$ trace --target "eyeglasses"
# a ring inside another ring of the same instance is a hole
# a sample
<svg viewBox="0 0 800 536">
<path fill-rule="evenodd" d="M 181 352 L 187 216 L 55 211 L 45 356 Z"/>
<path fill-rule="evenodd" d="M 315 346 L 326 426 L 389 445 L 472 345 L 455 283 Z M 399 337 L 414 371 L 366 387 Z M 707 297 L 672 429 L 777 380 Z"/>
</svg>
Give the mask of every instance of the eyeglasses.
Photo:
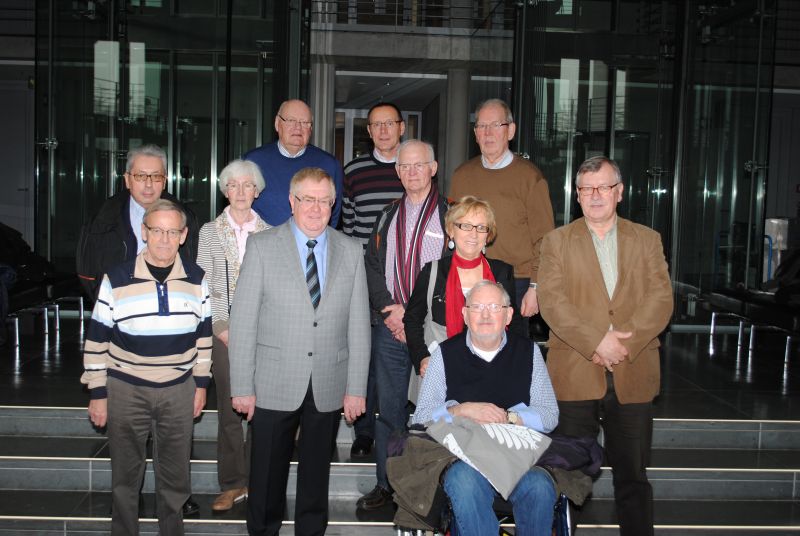
<svg viewBox="0 0 800 536">
<path fill-rule="evenodd" d="M 485 310 L 488 310 L 491 314 L 496 314 L 509 307 L 510 306 L 493 303 L 485 304 L 483 303 L 473 303 L 475 304 L 465 305 L 465 307 L 469 309 L 470 312 L 477 314 L 481 313 Z"/>
<path fill-rule="evenodd" d="M 596 191 L 601 195 L 608 195 L 614 187 L 621 183 L 619 182 L 612 185 L 601 185 L 594 187 L 590 186 L 586 186 L 576 187 L 577 190 L 580 196 L 584 197 L 588 197 L 592 196 Z"/>
<path fill-rule="evenodd" d="M 493 122 L 489 123 L 476 123 L 473 128 L 477 131 L 496 130 L 500 129 L 502 127 L 507 126 L 511 123 L 507 122 Z"/>
<path fill-rule="evenodd" d="M 474 229 L 479 233 L 489 233 L 489 227 L 485 225 L 480 224 L 478 225 L 474 225 L 470 223 L 454 223 L 454 225 L 463 231 L 467 231 L 468 232 Z"/>
<path fill-rule="evenodd" d="M 246 192 L 252 191 L 256 189 L 256 185 L 251 182 L 240 183 L 228 182 L 225 188 L 229 191 L 235 191 L 241 188 Z"/>
<path fill-rule="evenodd" d="M 183 229 L 172 229 L 166 230 L 159 228 L 155 227 L 151 227 L 146 224 L 144 224 L 147 229 L 155 238 L 160 240 L 165 234 L 172 240 L 178 239 L 182 234 L 185 228 Z"/>
<path fill-rule="evenodd" d="M 326 197 L 322 198 L 318 198 L 307 196 L 299 197 L 295 195 L 294 197 L 301 205 L 309 208 L 315 205 L 328 208 L 332 207 L 334 203 L 334 199 Z"/>
<path fill-rule="evenodd" d="M 404 173 L 409 171 L 413 168 L 418 172 L 422 172 L 425 168 L 431 164 L 431 161 L 427 162 L 421 162 L 410 164 L 411 163 L 396 164 L 399 171 Z"/>
<path fill-rule="evenodd" d="M 398 120 L 388 120 L 381 122 L 379 121 L 368 123 L 368 126 L 374 129 L 380 129 L 381 127 L 385 127 L 388 129 L 390 129 L 404 121 L 400 119 Z"/>
<path fill-rule="evenodd" d="M 284 122 L 291 128 L 297 127 L 298 125 L 304 129 L 308 129 L 312 128 L 313 123 L 310 121 L 299 120 L 291 118 L 287 119 L 278 114 L 278 117 Z"/>
<path fill-rule="evenodd" d="M 166 178 L 164 174 L 160 173 L 128 173 L 136 182 L 143 183 L 149 179 L 153 184 L 159 184 L 165 182 Z"/>
</svg>

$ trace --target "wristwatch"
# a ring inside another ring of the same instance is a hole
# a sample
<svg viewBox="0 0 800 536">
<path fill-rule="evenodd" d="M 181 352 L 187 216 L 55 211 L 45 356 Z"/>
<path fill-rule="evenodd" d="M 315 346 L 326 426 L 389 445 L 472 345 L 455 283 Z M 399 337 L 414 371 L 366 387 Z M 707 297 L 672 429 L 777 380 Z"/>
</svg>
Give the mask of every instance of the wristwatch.
<svg viewBox="0 0 800 536">
<path fill-rule="evenodd" d="M 538 288 L 538 283 L 534 282 L 530 282 L 529 284 L 529 288 L 531 288 L 535 290 Z"/>
<path fill-rule="evenodd" d="M 513 411 L 507 411 L 507 422 L 510 424 L 516 425 L 521 424 L 521 419 L 518 413 Z"/>
</svg>

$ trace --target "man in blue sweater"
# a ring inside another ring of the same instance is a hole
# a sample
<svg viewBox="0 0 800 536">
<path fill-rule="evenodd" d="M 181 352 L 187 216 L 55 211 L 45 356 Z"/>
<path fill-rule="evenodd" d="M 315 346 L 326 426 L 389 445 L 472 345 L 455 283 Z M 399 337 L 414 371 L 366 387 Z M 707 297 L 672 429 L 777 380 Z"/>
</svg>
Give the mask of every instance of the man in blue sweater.
<svg viewBox="0 0 800 536">
<path fill-rule="evenodd" d="M 330 225 L 335 228 L 338 223 L 342 205 L 343 177 L 342 167 L 334 156 L 309 143 L 313 125 L 312 110 L 301 100 L 289 100 L 282 103 L 274 120 L 274 127 L 278 135 L 278 141 L 253 149 L 244 155 L 244 159 L 252 161 L 258 165 L 266 182 L 266 188 L 254 202 L 252 208 L 268 223 L 273 226 L 281 225 L 289 219 L 292 214 L 289 202 L 289 186 L 291 179 L 298 170 L 309 167 L 323 168 L 332 178 L 336 189 L 336 201 L 331 214 Z"/>
</svg>

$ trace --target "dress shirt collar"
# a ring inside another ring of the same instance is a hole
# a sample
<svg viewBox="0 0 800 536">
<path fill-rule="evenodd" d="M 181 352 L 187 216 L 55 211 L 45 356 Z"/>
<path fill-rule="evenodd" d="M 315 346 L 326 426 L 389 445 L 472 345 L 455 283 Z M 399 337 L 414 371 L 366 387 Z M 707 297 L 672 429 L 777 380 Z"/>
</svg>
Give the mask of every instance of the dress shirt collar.
<svg viewBox="0 0 800 536">
<path fill-rule="evenodd" d="M 297 158 L 301 156 L 305 153 L 307 146 L 303 148 L 295 154 L 293 155 L 278 141 L 277 143 L 278 149 L 281 155 L 288 158 Z"/>
<path fill-rule="evenodd" d="M 506 167 L 512 163 L 513 159 L 513 154 L 510 150 L 506 149 L 505 153 L 500 160 L 493 164 L 490 164 L 482 154 L 481 158 L 481 162 L 484 168 L 489 169 L 501 169 Z"/>
</svg>

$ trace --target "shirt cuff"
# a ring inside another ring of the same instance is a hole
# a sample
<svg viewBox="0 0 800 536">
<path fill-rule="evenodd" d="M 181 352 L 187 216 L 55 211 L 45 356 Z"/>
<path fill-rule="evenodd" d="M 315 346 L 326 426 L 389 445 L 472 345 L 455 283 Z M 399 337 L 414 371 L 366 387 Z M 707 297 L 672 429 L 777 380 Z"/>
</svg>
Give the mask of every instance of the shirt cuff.
<svg viewBox="0 0 800 536">
<path fill-rule="evenodd" d="M 90 400 L 107 399 L 107 386 L 100 386 L 102 387 L 97 387 L 90 390 Z"/>
<path fill-rule="evenodd" d="M 527 427 L 542 433 L 544 428 L 540 414 L 537 411 L 522 403 L 520 403 L 508 409 L 518 414 L 522 420 L 522 423 Z"/>
<path fill-rule="evenodd" d="M 448 423 L 452 423 L 452 416 L 448 410 L 448 408 L 458 404 L 457 402 L 453 401 L 447 401 L 444 405 L 440 406 L 434 410 L 431 414 L 431 419 L 436 422 L 443 420 Z"/>
<path fill-rule="evenodd" d="M 208 376 L 194 376 L 195 383 L 197 388 L 208 388 L 210 384 L 210 377 Z"/>
</svg>

